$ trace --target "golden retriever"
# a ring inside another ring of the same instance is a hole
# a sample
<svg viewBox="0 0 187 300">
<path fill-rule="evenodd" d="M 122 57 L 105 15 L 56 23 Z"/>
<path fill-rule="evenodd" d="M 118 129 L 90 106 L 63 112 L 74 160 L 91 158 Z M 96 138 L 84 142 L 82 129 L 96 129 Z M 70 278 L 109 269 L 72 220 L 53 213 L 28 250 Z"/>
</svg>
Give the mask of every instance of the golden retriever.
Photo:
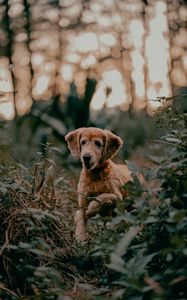
<svg viewBox="0 0 187 300">
<path fill-rule="evenodd" d="M 75 236 L 77 240 L 83 241 L 88 238 L 87 231 L 87 219 L 102 211 L 103 206 L 107 206 L 109 207 L 113 206 L 118 199 L 122 199 L 128 195 L 123 185 L 132 180 L 131 172 L 126 165 L 119 164 L 115 164 L 111 159 L 119 150 L 123 143 L 120 137 L 114 134 L 110 131 L 92 127 L 80 128 L 68 133 L 65 137 L 66 140 L 71 153 L 76 159 L 80 159 L 82 163 L 82 169 L 78 186 L 78 209 L 75 214 Z"/>
</svg>

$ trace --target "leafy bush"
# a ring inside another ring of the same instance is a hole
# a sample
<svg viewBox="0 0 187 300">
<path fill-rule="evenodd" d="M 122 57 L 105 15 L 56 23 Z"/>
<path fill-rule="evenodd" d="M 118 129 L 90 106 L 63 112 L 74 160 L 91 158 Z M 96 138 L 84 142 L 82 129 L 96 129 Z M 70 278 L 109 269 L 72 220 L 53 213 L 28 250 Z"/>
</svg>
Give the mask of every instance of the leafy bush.
<svg viewBox="0 0 187 300">
<path fill-rule="evenodd" d="M 93 255 L 98 257 L 102 257 L 111 273 L 106 284 L 112 293 L 112 298 L 133 300 L 136 299 L 186 299 L 187 295 L 186 287 L 187 283 L 187 214 L 187 131 L 186 127 L 187 119 L 186 113 L 178 114 L 169 107 L 160 117 L 160 124 L 164 122 L 167 126 L 167 133 L 160 141 L 164 146 L 167 145 L 167 156 L 160 159 L 160 164 L 149 171 L 147 176 L 159 179 L 161 185 L 157 187 L 156 199 L 151 190 L 142 195 L 136 194 L 136 185 L 134 188 L 126 186 L 129 190 L 129 197 L 125 200 L 123 204 L 119 203 L 117 210 L 117 216 L 111 221 L 107 223 L 106 228 L 96 240 Z"/>
<path fill-rule="evenodd" d="M 75 255 L 75 249 L 72 244 L 71 231 L 68 227 L 67 222 L 61 209 L 61 203 L 62 199 L 56 193 L 56 189 L 59 182 L 59 178 L 55 178 L 51 171 L 54 162 L 50 160 L 41 160 L 33 165 L 33 167 L 27 168 L 15 162 L 5 155 L 1 157 L 0 178 L 0 217 L 1 221 L 0 234 L 0 267 L 1 271 L 0 278 L 0 296 L 3 299 L 18 299 L 27 296 L 27 299 L 55 299 L 64 292 L 64 286 L 67 286 L 70 281 L 67 277 L 66 272 L 71 272 L 72 264 L 66 265 L 66 261 L 70 258 L 70 249 L 72 255 Z M 66 189 L 65 185 L 61 181 L 61 185 Z"/>
<path fill-rule="evenodd" d="M 78 299 L 83 300 L 93 299 L 91 293 L 93 281 L 95 285 L 100 272 L 103 268 L 103 264 L 90 256 L 89 246 L 77 244 L 73 236 L 73 217 L 75 208 L 77 204 L 77 199 L 74 173 L 60 168 L 60 173 L 58 174 L 58 166 L 52 158 L 56 148 L 47 146 L 45 157 L 38 153 L 39 159 L 28 167 L 26 167 L 14 161 L 9 154 L 8 150 L 0 152 L 0 218 L 1 222 L 0 233 L 0 297 L 4 300 L 16 300 L 20 299 L 41 300 L 53 299 L 64 300 Z M 0 149 L 5 150 L 5 146 L 1 145 Z"/>
<path fill-rule="evenodd" d="M 84 300 L 125 299 L 132 300 L 136 299 L 167 300 L 186 299 L 187 240 L 187 209 L 186 205 L 187 191 L 187 132 L 186 128 L 187 118 L 185 113 L 177 114 L 171 108 L 160 115 L 159 122 L 167 133 L 159 142 L 163 150 L 150 157 L 158 164 L 147 172 L 147 178 L 160 180 L 153 189 L 149 187 L 147 193 L 143 193 L 136 175 L 137 168 L 128 162 L 129 166 L 134 173 L 135 183 L 126 185 L 130 195 L 122 202 L 117 203 L 116 216 L 110 220 L 98 218 L 90 220 L 91 229 L 95 239 L 86 244 L 79 244 L 74 241 L 73 233 L 73 216 L 76 204 L 75 181 L 71 173 L 67 175 L 65 170 L 60 170 L 60 174 L 57 173 L 58 166 L 53 159 L 52 153 L 58 149 L 47 146 L 44 158 L 38 153 L 39 159 L 27 167 L 15 162 L 9 154 L 9 145 L 0 145 L 0 218 L 1 222 L 0 233 L 0 298 L 7 300 L 29 299 L 38 300 L 52 299 L 65 300 L 79 299 Z"/>
</svg>

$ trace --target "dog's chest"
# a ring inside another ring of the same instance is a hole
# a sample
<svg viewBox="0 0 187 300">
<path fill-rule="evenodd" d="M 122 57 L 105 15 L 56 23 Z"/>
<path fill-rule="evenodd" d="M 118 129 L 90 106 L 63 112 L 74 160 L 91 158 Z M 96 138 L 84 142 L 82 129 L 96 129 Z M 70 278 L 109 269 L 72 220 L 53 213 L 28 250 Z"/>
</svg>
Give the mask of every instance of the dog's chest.
<svg viewBox="0 0 187 300">
<path fill-rule="evenodd" d="M 79 182 L 78 189 L 79 193 L 83 193 L 87 195 L 88 196 L 96 196 L 103 193 L 110 193 L 114 192 L 117 186 L 118 186 L 119 189 L 119 184 L 118 179 L 117 181 L 114 175 L 113 177 L 112 171 L 111 173 L 110 170 L 108 172 L 100 173 L 99 172 L 93 173 L 86 177 L 86 181 L 85 178 L 84 173 L 80 176 L 80 180 Z"/>
</svg>

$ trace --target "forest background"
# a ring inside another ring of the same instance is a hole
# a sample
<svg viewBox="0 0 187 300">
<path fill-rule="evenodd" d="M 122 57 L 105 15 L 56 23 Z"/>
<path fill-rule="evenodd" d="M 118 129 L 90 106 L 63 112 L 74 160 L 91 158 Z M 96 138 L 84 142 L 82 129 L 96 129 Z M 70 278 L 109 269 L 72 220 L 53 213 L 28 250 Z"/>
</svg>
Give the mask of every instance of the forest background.
<svg viewBox="0 0 187 300">
<path fill-rule="evenodd" d="M 186 203 L 187 191 L 186 157 L 187 139 L 186 123 L 187 103 L 186 91 L 187 83 L 186 23 L 187 17 L 186 1 L 178 0 L 174 1 L 108 0 L 99 1 L 89 0 L 0 0 L 0 176 L 0 299 L 131 299 L 186 299 L 186 289 L 187 249 L 186 245 L 187 219 Z M 66 132 L 83 126 L 95 126 L 111 130 L 125 141 L 117 159 L 127 163 L 135 175 L 139 170 L 143 171 L 149 183 L 149 189 L 146 197 L 142 197 L 140 184 L 136 181 L 134 186 L 129 186 L 129 196 L 124 202 L 117 205 L 116 215 L 112 220 L 97 216 L 89 222 L 90 238 L 89 243 L 79 244 L 74 239 L 74 228 L 73 217 L 77 204 L 76 186 L 80 170 L 80 164 L 71 157 L 64 139 Z"/>
</svg>

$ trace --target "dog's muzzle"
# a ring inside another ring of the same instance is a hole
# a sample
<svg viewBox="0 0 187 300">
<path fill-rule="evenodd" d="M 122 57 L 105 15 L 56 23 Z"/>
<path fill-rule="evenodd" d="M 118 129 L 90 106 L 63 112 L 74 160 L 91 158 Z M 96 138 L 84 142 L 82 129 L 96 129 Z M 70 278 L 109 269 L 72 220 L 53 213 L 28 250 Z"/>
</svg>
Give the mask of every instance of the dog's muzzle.
<svg viewBox="0 0 187 300">
<path fill-rule="evenodd" d="M 90 169 L 92 167 L 91 158 L 92 158 L 90 154 L 85 154 L 84 156 L 83 154 L 82 160 L 83 158 L 83 162 L 86 168 L 86 169 Z"/>
</svg>

